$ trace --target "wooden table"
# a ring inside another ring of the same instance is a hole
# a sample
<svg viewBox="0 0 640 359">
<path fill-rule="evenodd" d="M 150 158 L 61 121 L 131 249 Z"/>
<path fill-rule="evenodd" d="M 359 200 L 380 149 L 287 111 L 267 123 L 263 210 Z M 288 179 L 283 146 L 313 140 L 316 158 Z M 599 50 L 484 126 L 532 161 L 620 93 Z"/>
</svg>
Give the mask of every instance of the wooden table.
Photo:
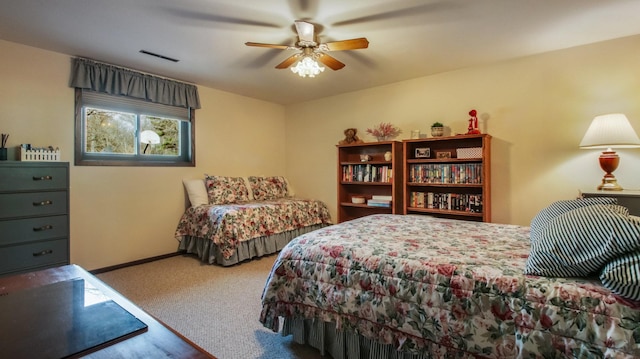
<svg viewBox="0 0 640 359">
<path fill-rule="evenodd" d="M 0 296 L 8 296 L 15 292 L 28 293 L 32 289 L 41 288 L 50 284 L 73 280 L 79 278 L 85 281 L 88 285 L 98 289 L 102 294 L 148 326 L 147 330 L 123 340 L 85 352 L 79 357 L 90 358 L 152 358 L 156 359 L 167 358 L 215 358 L 193 343 L 172 329 L 139 308 L 123 296 L 77 265 L 67 265 L 39 271 L 0 278 Z M 6 323 L 0 323 L 0 338 L 6 337 L 3 333 L 8 333 L 13 329 Z M 7 347 L 13 344 L 0 342 L 0 348 Z M 34 347 L 48 345 L 40 342 L 33 343 Z M 0 311 L 10 311 L 16 309 L 1 307 Z M 32 310 L 37 310 L 37 304 L 31 305 Z M 41 298 L 45 301 L 49 298 Z"/>
</svg>

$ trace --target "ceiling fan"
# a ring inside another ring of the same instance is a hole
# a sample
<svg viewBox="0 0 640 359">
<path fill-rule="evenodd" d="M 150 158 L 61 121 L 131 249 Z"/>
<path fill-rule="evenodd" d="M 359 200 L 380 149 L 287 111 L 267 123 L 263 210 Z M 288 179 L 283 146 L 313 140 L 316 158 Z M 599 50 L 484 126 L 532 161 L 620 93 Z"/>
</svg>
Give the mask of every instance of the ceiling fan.
<svg viewBox="0 0 640 359">
<path fill-rule="evenodd" d="M 298 36 L 298 40 L 293 46 L 250 42 L 246 42 L 245 45 L 250 46 L 280 49 L 285 50 L 300 50 L 302 51 L 289 57 L 276 66 L 277 69 L 283 69 L 287 68 L 300 60 L 309 62 L 315 59 L 333 70 L 339 70 L 346 65 L 325 52 L 368 48 L 369 41 L 365 38 L 360 38 L 323 43 L 319 43 L 315 34 L 315 26 L 311 23 L 298 20 L 295 25 Z M 324 68 L 307 76 L 312 76 L 325 69 Z M 296 72 L 296 68 L 291 68 Z M 300 72 L 299 75 L 305 77 Z"/>
</svg>

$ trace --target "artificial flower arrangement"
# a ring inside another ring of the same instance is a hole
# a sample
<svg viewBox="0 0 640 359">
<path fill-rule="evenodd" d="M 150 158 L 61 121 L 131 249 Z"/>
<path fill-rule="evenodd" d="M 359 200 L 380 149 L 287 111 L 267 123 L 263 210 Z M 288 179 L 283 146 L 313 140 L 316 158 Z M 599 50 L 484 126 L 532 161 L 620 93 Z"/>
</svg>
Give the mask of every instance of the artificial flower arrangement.
<svg viewBox="0 0 640 359">
<path fill-rule="evenodd" d="M 383 141 L 398 136 L 402 131 L 397 127 L 390 123 L 385 123 L 383 122 L 373 128 L 369 128 L 365 131 L 369 134 L 375 137 L 380 141 Z"/>
</svg>

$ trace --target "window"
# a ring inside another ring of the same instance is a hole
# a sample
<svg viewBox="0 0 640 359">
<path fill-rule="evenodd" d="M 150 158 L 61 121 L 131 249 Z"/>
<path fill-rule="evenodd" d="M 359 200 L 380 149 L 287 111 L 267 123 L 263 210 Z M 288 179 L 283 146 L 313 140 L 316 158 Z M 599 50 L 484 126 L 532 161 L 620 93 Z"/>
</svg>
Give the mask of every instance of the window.
<svg viewBox="0 0 640 359">
<path fill-rule="evenodd" d="M 85 90 L 76 89 L 76 128 L 75 161 L 76 165 L 135 166 L 195 166 L 194 150 L 194 110 L 186 108 L 164 105 L 146 101 Z"/>
</svg>

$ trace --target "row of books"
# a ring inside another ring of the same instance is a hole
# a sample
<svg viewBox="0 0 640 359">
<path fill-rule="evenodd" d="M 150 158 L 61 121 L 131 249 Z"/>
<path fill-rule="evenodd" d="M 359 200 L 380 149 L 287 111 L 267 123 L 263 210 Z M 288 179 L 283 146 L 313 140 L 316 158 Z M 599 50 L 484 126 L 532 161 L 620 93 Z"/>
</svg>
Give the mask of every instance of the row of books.
<svg viewBox="0 0 640 359">
<path fill-rule="evenodd" d="M 482 194 L 476 194 L 444 193 L 422 192 L 411 192 L 409 200 L 410 201 L 409 206 L 416 208 L 441 209 L 448 210 L 469 212 L 476 213 L 482 213 L 483 207 Z"/>
<path fill-rule="evenodd" d="M 423 164 L 411 165 L 409 172 L 409 182 L 416 183 L 454 184 L 482 184 L 482 163 L 476 163 L 446 164 L 435 163 L 433 164 Z"/>
<path fill-rule="evenodd" d="M 342 165 L 342 182 L 384 182 L 386 183 L 391 182 L 393 175 L 392 166 L 386 165 L 357 164 L 359 165 Z"/>
<path fill-rule="evenodd" d="M 372 198 L 367 200 L 367 205 L 377 207 L 381 207 L 390 208 L 391 206 L 392 200 L 392 196 L 382 195 L 373 195 Z"/>
</svg>

